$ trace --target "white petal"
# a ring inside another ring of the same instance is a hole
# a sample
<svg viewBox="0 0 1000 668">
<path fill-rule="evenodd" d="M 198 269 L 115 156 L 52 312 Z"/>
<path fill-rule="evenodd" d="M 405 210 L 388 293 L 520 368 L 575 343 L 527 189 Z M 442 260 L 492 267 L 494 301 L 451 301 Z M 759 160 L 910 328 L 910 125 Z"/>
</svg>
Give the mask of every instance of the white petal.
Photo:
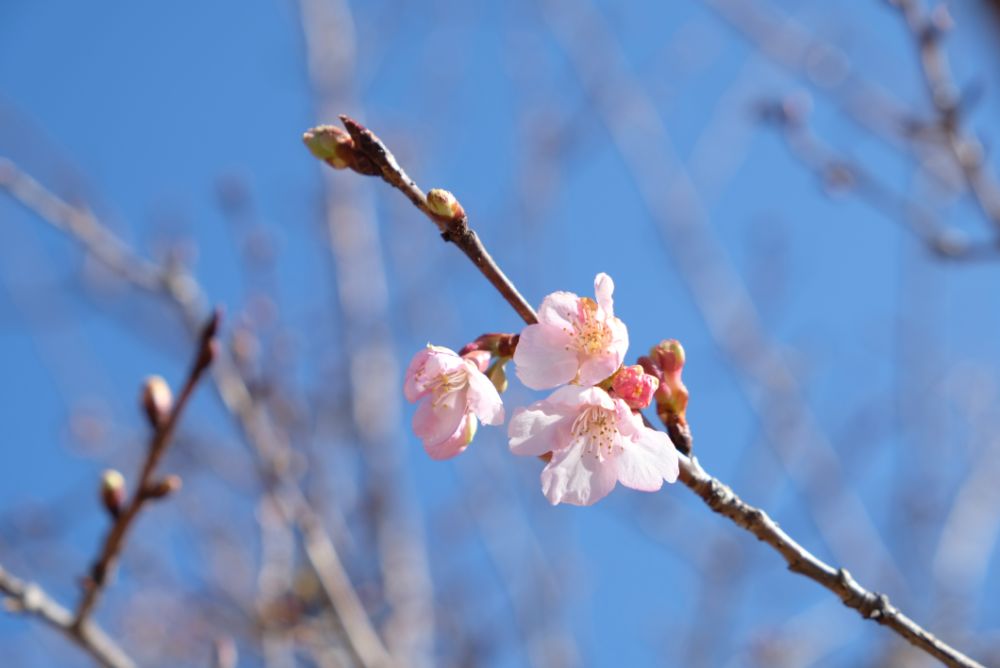
<svg viewBox="0 0 1000 668">
<path fill-rule="evenodd" d="M 628 487 L 643 491 L 655 491 L 660 489 L 664 480 L 672 483 L 677 479 L 679 468 L 677 453 L 667 434 L 643 426 L 636 441 L 626 441 L 624 450 L 618 457 L 618 481 Z"/>
<path fill-rule="evenodd" d="M 605 313 L 609 317 L 613 316 L 613 301 L 612 294 L 614 290 L 614 282 L 608 274 L 601 272 L 595 278 L 595 294 L 597 303 Z"/>
<path fill-rule="evenodd" d="M 488 378 L 470 363 L 470 369 L 467 375 L 469 387 L 468 392 L 468 408 L 474 412 L 484 424 L 495 425 L 503 424 L 504 416 L 504 409 L 501 397 L 496 388 Z"/>
<path fill-rule="evenodd" d="M 511 451 L 518 455 L 529 456 L 539 456 L 551 451 L 565 447 L 570 441 L 569 433 L 572 423 L 562 414 L 555 411 L 543 400 L 525 408 L 521 408 L 515 411 L 508 428 L 509 444 Z"/>
<path fill-rule="evenodd" d="M 516 368 L 516 374 L 523 384 L 532 389 L 546 389 L 567 383 L 575 377 L 578 367 L 576 351 L 570 348 L 570 337 L 565 331 L 546 323 L 527 326 L 522 332 L 513 358 Z"/>
<path fill-rule="evenodd" d="M 570 448 L 554 452 L 552 459 L 542 472 L 541 479 L 543 492 L 552 504 L 565 503 L 584 506 L 593 504 L 605 496 L 615 487 L 617 479 L 617 467 L 616 460 L 611 458 L 600 461 L 594 455 L 585 453 L 582 441 L 576 440 Z"/>
</svg>

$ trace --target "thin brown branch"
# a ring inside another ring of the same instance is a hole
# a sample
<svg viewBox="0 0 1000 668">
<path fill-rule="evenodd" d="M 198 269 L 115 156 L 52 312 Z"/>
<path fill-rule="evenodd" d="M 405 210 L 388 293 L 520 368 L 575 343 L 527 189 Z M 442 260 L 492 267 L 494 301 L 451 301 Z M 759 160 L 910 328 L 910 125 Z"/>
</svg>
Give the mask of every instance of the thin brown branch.
<svg viewBox="0 0 1000 668">
<path fill-rule="evenodd" d="M 458 215 L 449 217 L 437 214 L 430 207 L 424 193 L 399 165 L 394 156 L 375 134 L 346 115 L 340 115 L 341 120 L 355 142 L 355 147 L 380 169 L 382 179 L 400 191 L 437 226 L 443 239 L 457 245 L 525 322 L 533 323 L 538 320 L 534 310 L 503 272 L 490 255 L 476 233 L 469 225 L 464 211 Z"/>
<path fill-rule="evenodd" d="M 815 581 L 837 595 L 845 606 L 857 610 L 864 618 L 872 620 L 891 629 L 911 644 L 950 666 L 965 668 L 985 668 L 980 664 L 939 640 L 889 603 L 888 598 L 862 587 L 844 568 L 835 568 L 816 557 L 788 535 L 763 511 L 744 502 L 728 487 L 708 474 L 694 458 L 678 453 L 680 460 L 680 481 L 693 491 L 715 512 L 726 517 L 776 550 L 786 561 L 790 570 Z M 382 168 L 384 179 L 405 194 L 414 204 L 437 224 L 446 240 L 451 240 L 449 222 L 431 211 L 423 193 L 398 165 L 390 152 L 371 132 L 345 116 L 341 116 L 357 147 Z M 515 287 L 487 253 L 470 228 L 463 214 L 460 224 L 482 249 L 481 264 L 472 260 L 492 284 L 502 280 L 502 287 L 497 288 L 528 325 L 536 322 L 535 312 L 525 304 L 526 309 L 517 308 L 524 301 Z M 465 253 L 470 254 L 460 243 L 456 242 Z M 516 295 L 521 301 L 512 298 L 508 295 Z"/>
<path fill-rule="evenodd" d="M 22 581 L 0 567 L 0 591 L 6 598 L 4 604 L 9 611 L 22 613 L 36 617 L 65 636 L 76 644 L 100 665 L 106 668 L 133 668 L 136 664 L 112 638 L 93 622 L 77 626 L 73 613 L 53 599 L 37 584 Z"/>
<path fill-rule="evenodd" d="M 199 382 L 217 354 L 218 345 L 215 338 L 219 323 L 219 316 L 216 312 L 202 328 L 197 351 L 186 380 L 176 401 L 161 421 L 151 417 L 154 428 L 150 441 L 147 454 L 130 500 L 119 513 L 106 538 L 85 582 L 84 594 L 78 606 L 73 624 L 77 629 L 85 625 L 108 581 L 110 575 L 124 547 L 127 535 L 145 505 L 159 497 L 158 490 L 167 479 L 162 481 L 155 478 L 157 467 L 169 445 L 181 416 Z"/>
</svg>

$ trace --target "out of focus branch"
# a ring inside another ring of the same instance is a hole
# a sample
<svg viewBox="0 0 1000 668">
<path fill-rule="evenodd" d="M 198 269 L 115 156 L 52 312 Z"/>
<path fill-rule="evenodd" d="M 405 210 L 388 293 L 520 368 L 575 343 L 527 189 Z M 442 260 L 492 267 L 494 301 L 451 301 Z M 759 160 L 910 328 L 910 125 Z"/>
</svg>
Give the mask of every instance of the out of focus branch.
<svg viewBox="0 0 1000 668">
<path fill-rule="evenodd" d="M 680 460 L 680 480 L 693 491 L 715 512 L 727 518 L 776 550 L 786 561 L 790 570 L 815 581 L 837 595 L 846 606 L 856 610 L 863 616 L 891 629 L 911 644 L 950 666 L 965 668 L 983 668 L 983 666 L 938 639 L 889 603 L 888 598 L 862 587 L 844 568 L 835 568 L 816 557 L 788 535 L 763 511 L 744 502 L 728 487 L 708 474 L 694 458 L 678 453 Z M 431 210 L 423 193 L 399 166 L 386 147 L 367 129 L 345 116 L 341 117 L 356 143 L 355 148 L 380 167 L 385 180 L 401 191 L 423 212 L 437 224 L 446 240 L 454 241 L 449 234 L 449 222 Z M 528 325 L 536 322 L 535 313 L 495 262 L 469 227 L 463 210 L 460 219 L 464 238 L 475 239 L 479 262 L 473 261 L 490 282 L 501 281 L 503 286 L 497 288 Z M 455 241 L 466 254 L 473 257 L 460 243 Z M 509 295 L 515 295 L 521 300 L 513 299 Z"/>
<path fill-rule="evenodd" d="M 179 486 L 179 478 L 172 476 L 155 480 L 156 468 L 170 443 L 181 416 L 199 382 L 217 354 L 218 343 L 216 339 L 220 316 L 216 312 L 202 328 L 196 353 L 186 380 L 176 401 L 170 407 L 169 390 L 165 387 L 153 387 L 163 382 L 158 379 L 150 379 L 144 391 L 144 402 L 153 430 L 146 457 L 130 501 L 122 507 L 108 508 L 116 515 L 114 523 L 109 531 L 99 554 L 85 580 L 84 594 L 79 604 L 73 624 L 78 628 L 86 625 L 93 610 L 124 547 L 126 537 L 145 505 L 170 493 Z"/>
<path fill-rule="evenodd" d="M 961 231 L 939 225 L 937 216 L 920 203 L 894 191 L 860 163 L 837 154 L 811 132 L 805 118 L 805 113 L 792 97 L 784 100 L 765 101 L 758 109 L 761 120 L 777 129 L 793 156 L 819 179 L 828 191 L 853 193 L 861 201 L 890 219 L 900 221 L 904 229 L 912 234 L 933 253 L 942 258 L 952 260 L 994 260 L 1000 257 L 1000 246 L 993 242 L 986 243 L 967 240 Z"/>
<path fill-rule="evenodd" d="M 81 626 L 76 624 L 74 614 L 54 600 L 39 585 L 22 581 L 9 573 L 0 566 L 0 591 L 6 598 L 4 605 L 10 611 L 34 616 L 64 635 L 86 652 L 100 665 L 106 668 L 134 668 L 135 663 L 113 639 L 94 623 L 89 623 Z"/>
<path fill-rule="evenodd" d="M 917 47 L 923 79 L 936 112 L 936 128 L 941 134 L 954 162 L 958 167 L 979 209 L 991 224 L 1000 231 L 1000 188 L 986 164 L 984 148 L 979 140 L 965 132 L 962 126 L 962 101 L 952 75 L 948 57 L 943 45 L 943 35 L 951 26 L 951 19 L 944 4 L 940 5 L 931 13 L 925 13 L 920 0 L 892 0 L 904 19 Z"/>
<path fill-rule="evenodd" d="M 390 658 L 345 570 L 332 539 L 301 489 L 287 470 L 287 444 L 281 441 L 264 409 L 255 399 L 231 355 L 221 349 L 212 369 L 213 381 L 218 394 L 255 456 L 261 481 L 286 521 L 294 523 L 300 532 L 304 552 L 343 630 L 347 648 L 357 664 L 370 668 L 390 665 Z M 179 268 L 161 268 L 145 259 L 114 235 L 95 218 L 63 201 L 8 160 L 0 157 L 0 187 L 44 221 L 68 234 L 105 265 L 118 271 L 126 281 L 153 294 L 165 297 L 176 307 L 189 330 L 196 333 L 202 325 L 205 299 L 203 290 L 193 277 Z M 143 267 L 142 273 L 120 270 L 129 267 Z M 87 225 L 67 224 L 70 220 L 87 221 Z"/>
</svg>

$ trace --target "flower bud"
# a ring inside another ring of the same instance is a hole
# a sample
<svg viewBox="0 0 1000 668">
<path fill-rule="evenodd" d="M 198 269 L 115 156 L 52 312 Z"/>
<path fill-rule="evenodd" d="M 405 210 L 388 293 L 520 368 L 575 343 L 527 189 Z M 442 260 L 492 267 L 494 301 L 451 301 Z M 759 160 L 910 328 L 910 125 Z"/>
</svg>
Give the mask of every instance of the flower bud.
<svg viewBox="0 0 1000 668">
<path fill-rule="evenodd" d="M 106 509 L 113 518 L 117 519 L 120 514 L 125 501 L 126 487 L 126 482 L 122 474 L 116 470 L 108 469 L 102 473 L 100 494 L 102 503 Z"/>
<path fill-rule="evenodd" d="M 686 409 L 689 398 L 689 393 L 681 378 L 682 371 L 685 363 L 685 351 L 677 340 L 672 339 L 663 341 L 650 351 L 650 362 L 653 367 L 661 369 L 660 386 L 654 395 L 657 407 L 657 415 L 666 427 L 675 445 L 686 454 L 690 454 L 691 436 L 686 419 Z"/>
<path fill-rule="evenodd" d="M 145 496 L 150 499 L 161 499 L 179 490 L 182 486 L 182 479 L 177 475 L 172 474 L 166 476 L 158 482 L 146 489 Z"/>
<path fill-rule="evenodd" d="M 505 365 L 508 359 L 498 359 L 486 373 L 487 376 L 499 393 L 505 392 L 508 387 L 508 381 L 505 369 Z"/>
<path fill-rule="evenodd" d="M 450 219 L 460 219 L 465 217 L 464 209 L 451 192 L 441 189 L 432 189 L 426 196 L 428 207 L 435 215 Z"/>
<path fill-rule="evenodd" d="M 642 409 L 649 406 L 659 385 L 658 378 L 645 372 L 642 366 L 638 365 L 622 367 L 615 375 L 612 384 L 612 388 L 616 395 L 626 402 L 632 409 Z"/>
<path fill-rule="evenodd" d="M 171 389 L 164 379 L 156 374 L 146 378 L 142 388 L 141 399 L 141 405 L 152 427 L 158 428 L 165 423 L 173 407 L 173 398 Z"/>
<path fill-rule="evenodd" d="M 663 371 L 664 375 L 673 374 L 679 374 L 683 367 L 685 362 L 685 352 L 680 342 L 675 339 L 671 339 L 662 341 L 651 349 L 650 353 L 650 357 L 657 366 Z"/>
<path fill-rule="evenodd" d="M 329 125 L 321 125 L 306 131 L 303 135 L 303 141 L 315 157 L 319 158 L 335 169 L 344 169 L 351 166 L 351 158 L 354 151 L 354 142 L 350 135 L 344 130 L 338 127 Z"/>
</svg>

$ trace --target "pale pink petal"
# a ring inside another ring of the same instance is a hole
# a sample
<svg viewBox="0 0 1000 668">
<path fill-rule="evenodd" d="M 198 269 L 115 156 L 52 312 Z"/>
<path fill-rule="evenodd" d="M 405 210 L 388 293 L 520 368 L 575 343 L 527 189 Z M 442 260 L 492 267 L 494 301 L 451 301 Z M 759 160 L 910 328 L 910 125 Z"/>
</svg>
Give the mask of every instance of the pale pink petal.
<svg viewBox="0 0 1000 668">
<path fill-rule="evenodd" d="M 643 426 L 637 440 L 625 443 L 625 448 L 618 457 L 618 465 L 617 480 L 626 486 L 640 491 L 655 491 L 660 489 L 664 480 L 671 483 L 677 479 L 679 468 L 677 453 L 667 434 Z"/>
<path fill-rule="evenodd" d="M 481 350 L 474 350 L 464 355 L 464 359 L 471 361 L 477 370 L 484 373 L 488 368 L 491 358 L 491 354 L 489 351 Z"/>
<path fill-rule="evenodd" d="M 430 380 L 442 374 L 446 374 L 464 366 L 464 360 L 460 357 L 452 350 L 448 348 L 440 346 L 428 346 L 429 353 L 422 374 Z"/>
<path fill-rule="evenodd" d="M 471 441 L 475 433 L 477 425 L 475 415 L 464 414 L 460 423 L 452 435 L 442 442 L 431 444 L 425 442 L 424 446 L 427 453 L 432 459 L 441 460 L 452 458 L 465 450 Z"/>
<path fill-rule="evenodd" d="M 504 420 L 504 409 L 502 400 L 496 388 L 490 380 L 477 370 L 471 368 L 467 376 L 469 386 L 467 399 L 468 409 L 474 412 L 484 424 L 493 425 L 500 425 Z"/>
<path fill-rule="evenodd" d="M 435 405 L 431 397 L 427 397 L 418 407 L 413 418 L 413 430 L 416 435 L 423 440 L 426 446 L 435 445 L 447 439 L 453 435 L 466 414 L 466 391 L 459 391 L 447 396 L 446 400 Z"/>
<path fill-rule="evenodd" d="M 615 487 L 617 479 L 617 467 L 615 459 L 606 459 L 600 462 L 595 456 L 585 454 L 582 441 L 576 440 L 570 448 L 554 452 L 552 459 L 542 472 L 541 479 L 543 492 L 553 505 L 561 503 L 584 506 L 593 504 L 605 496 Z"/>
<path fill-rule="evenodd" d="M 571 349 L 569 334 L 551 325 L 537 324 L 528 326 L 522 332 L 514 356 L 517 375 L 523 384 L 532 389 L 546 389 L 570 382 L 575 377 L 578 365 L 576 351 Z"/>
<path fill-rule="evenodd" d="M 611 317 L 606 321 L 606 325 L 611 331 L 612 335 L 612 339 L 608 349 L 613 352 L 619 357 L 619 361 L 623 360 L 628 349 L 629 345 L 629 337 L 627 327 L 620 319 Z"/>
<path fill-rule="evenodd" d="M 558 291 L 545 296 L 538 312 L 539 323 L 551 325 L 568 332 L 573 330 L 572 323 L 576 321 L 580 299 L 576 294 L 563 291 Z"/>
<path fill-rule="evenodd" d="M 601 354 L 603 355 L 590 356 L 586 357 L 580 365 L 578 380 L 579 384 L 583 386 L 591 386 L 596 385 L 613 374 L 618 369 L 621 364 L 622 358 L 616 354 Z"/>
<path fill-rule="evenodd" d="M 595 291 L 596 301 L 608 317 L 614 316 L 613 309 L 613 301 L 612 294 L 614 290 L 614 283 L 610 276 L 602 272 L 595 277 Z"/>
<path fill-rule="evenodd" d="M 420 398 L 426 390 L 423 380 L 426 376 L 423 372 L 426 363 L 432 352 L 431 347 L 426 347 L 414 355 L 409 365 L 404 378 L 404 395 L 408 401 L 413 402 Z"/>
<path fill-rule="evenodd" d="M 514 454 L 525 456 L 539 456 L 551 451 L 562 448 L 569 444 L 572 422 L 561 413 L 554 410 L 545 400 L 525 408 L 521 408 L 515 411 L 508 428 L 509 446 Z"/>
</svg>

